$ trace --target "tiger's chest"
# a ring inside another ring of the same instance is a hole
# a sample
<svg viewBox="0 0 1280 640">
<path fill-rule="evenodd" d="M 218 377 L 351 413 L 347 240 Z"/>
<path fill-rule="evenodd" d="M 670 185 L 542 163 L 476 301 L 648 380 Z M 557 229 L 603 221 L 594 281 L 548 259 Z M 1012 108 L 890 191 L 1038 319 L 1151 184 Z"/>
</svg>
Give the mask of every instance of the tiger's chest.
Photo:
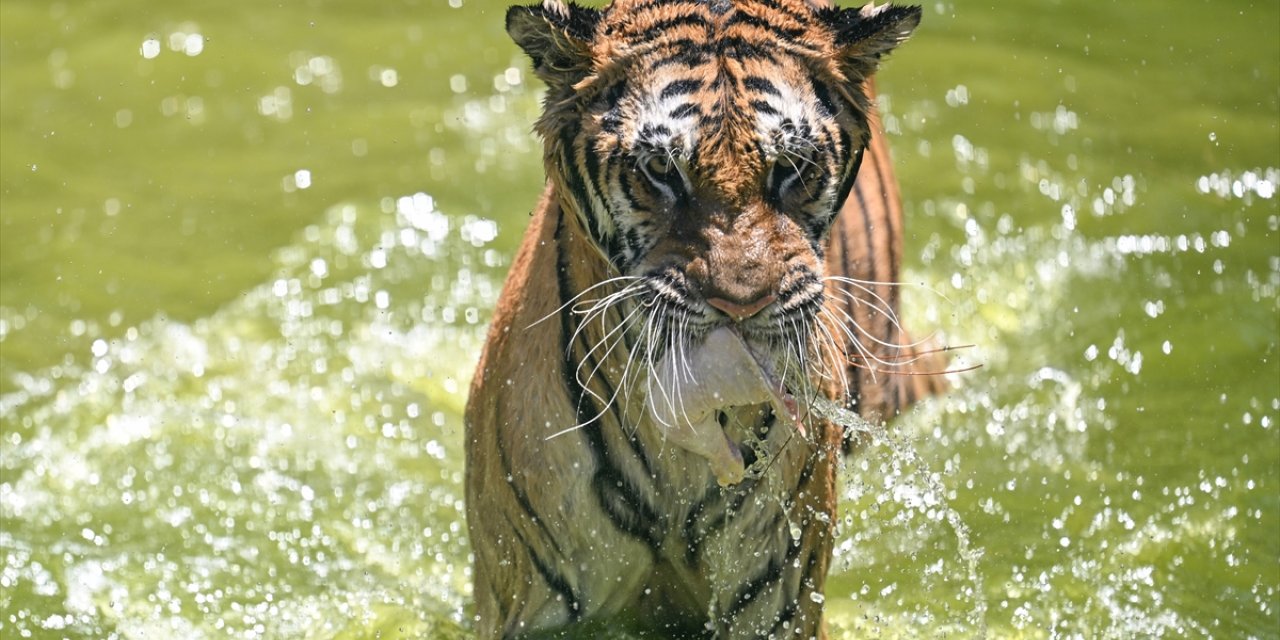
<svg viewBox="0 0 1280 640">
<path fill-rule="evenodd" d="M 816 453 L 812 444 L 792 427 L 781 425 L 767 405 L 723 409 L 717 413 L 719 432 L 706 437 L 727 437 L 741 450 L 747 476 L 740 482 L 726 487 L 719 484 L 705 459 L 665 440 L 662 429 L 642 419 L 631 423 L 590 425 L 584 435 L 592 455 L 590 510 L 598 509 L 617 530 L 643 543 L 656 558 L 696 569 L 711 543 L 728 532 L 769 530 L 778 526 L 791 506 L 807 462 Z"/>
<path fill-rule="evenodd" d="M 800 494 L 815 466 L 821 467 L 819 447 L 775 419 L 767 406 L 726 409 L 722 418 L 724 433 L 741 446 L 748 471 L 743 481 L 728 487 L 719 486 L 704 458 L 662 441 L 662 433 L 651 425 L 594 425 L 583 430 L 593 463 L 574 493 L 573 519 L 589 525 L 572 528 L 583 591 L 606 595 L 602 609 L 632 610 L 639 605 L 660 615 L 705 615 L 707 604 L 726 588 L 735 589 L 754 584 L 802 552 L 801 530 L 814 527 L 812 507 L 800 505 L 806 498 Z"/>
</svg>

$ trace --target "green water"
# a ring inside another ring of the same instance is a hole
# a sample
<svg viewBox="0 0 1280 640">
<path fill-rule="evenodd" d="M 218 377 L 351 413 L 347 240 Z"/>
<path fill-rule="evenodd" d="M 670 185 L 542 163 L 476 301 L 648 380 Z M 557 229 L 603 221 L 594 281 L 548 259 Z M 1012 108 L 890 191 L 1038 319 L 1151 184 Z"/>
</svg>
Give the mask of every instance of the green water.
<svg viewBox="0 0 1280 640">
<path fill-rule="evenodd" d="M 502 6 L 470 0 L 371 3 L 3 2 L 0 23 L 0 638 L 330 638 L 470 636 L 469 553 L 462 513 L 461 405 L 486 320 L 542 179 L 536 143 L 529 134 L 539 90 L 501 28 Z M 952 377 L 954 390 L 898 421 L 894 432 L 913 455 L 873 446 L 845 466 L 840 542 L 826 601 L 835 638 L 890 637 L 1221 638 L 1280 638 L 1280 98 L 1280 6 L 1273 2 L 927 2 L 924 26 L 889 64 L 880 85 L 909 215 L 907 317 L 914 330 L 969 347 L 955 361 L 983 367 Z M 963 546 L 982 554 L 970 567 Z"/>
</svg>

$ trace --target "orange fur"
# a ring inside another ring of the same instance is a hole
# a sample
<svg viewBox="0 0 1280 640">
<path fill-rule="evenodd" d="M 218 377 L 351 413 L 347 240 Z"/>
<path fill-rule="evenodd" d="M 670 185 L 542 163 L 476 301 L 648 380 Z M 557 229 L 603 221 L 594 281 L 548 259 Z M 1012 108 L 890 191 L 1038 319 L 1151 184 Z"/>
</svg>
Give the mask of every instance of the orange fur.
<svg viewBox="0 0 1280 640">
<path fill-rule="evenodd" d="M 474 551 L 477 631 L 481 638 L 508 638 L 576 625 L 624 624 L 671 637 L 824 637 L 821 599 L 831 558 L 837 502 L 836 475 L 843 434 L 834 424 L 811 419 L 804 434 L 779 426 L 769 405 L 725 407 L 718 413 L 724 436 L 749 458 L 746 480 L 721 488 L 700 455 L 673 444 L 645 410 L 646 381 L 656 353 L 681 353 L 716 326 L 731 326 L 792 390 L 848 400 L 867 416 L 888 418 L 925 389 L 848 363 L 851 352 L 887 360 L 904 355 L 894 287 L 901 255 L 901 210 L 885 144 L 862 85 L 882 54 L 903 39 L 920 15 L 907 9 L 864 15 L 817 8 L 806 0 L 618 0 L 600 12 L 549 0 L 540 6 L 512 8 L 507 28 L 533 58 L 535 71 L 548 85 L 547 105 L 537 128 L 545 142 L 548 183 L 503 289 L 467 405 L 467 521 Z M 820 280 L 826 273 L 868 282 L 860 287 Z M 856 181 L 851 173 L 867 144 Z"/>
</svg>

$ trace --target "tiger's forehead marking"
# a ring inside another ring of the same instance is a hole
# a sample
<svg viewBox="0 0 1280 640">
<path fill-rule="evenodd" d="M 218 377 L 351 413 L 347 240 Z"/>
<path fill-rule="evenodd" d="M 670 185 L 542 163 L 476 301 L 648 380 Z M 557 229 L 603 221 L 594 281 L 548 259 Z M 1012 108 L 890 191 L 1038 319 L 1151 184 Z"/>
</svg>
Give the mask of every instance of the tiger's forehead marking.
<svg viewBox="0 0 1280 640">
<path fill-rule="evenodd" d="M 654 67 L 672 66 L 690 68 L 714 62 L 717 58 L 743 61 L 770 61 L 779 53 L 808 56 L 816 60 L 831 60 L 835 51 L 835 35 L 819 18 L 807 0 L 723 0 L 711 3 L 686 0 L 614 0 L 603 14 L 593 46 L 593 55 L 596 60 L 615 61 L 643 58 Z"/>
<path fill-rule="evenodd" d="M 713 151 L 724 153 L 774 154 L 782 131 L 799 124 L 819 122 L 823 114 L 814 104 L 813 91 L 809 83 L 789 81 L 793 74 L 779 74 L 788 66 L 775 66 L 767 76 L 732 72 L 722 75 L 709 66 L 675 72 L 664 70 L 648 78 L 635 78 L 628 81 L 628 94 L 618 108 L 627 113 L 622 131 L 623 145 L 631 149 L 664 150 L 684 158 Z M 709 164 L 720 164 L 728 158 L 703 158 Z"/>
<path fill-rule="evenodd" d="M 810 79 L 815 66 L 832 59 L 835 38 L 818 20 L 806 0 L 723 0 L 711 3 L 682 0 L 616 0 L 603 17 L 594 53 L 597 60 L 611 61 L 604 70 L 627 88 L 617 107 L 625 116 L 613 116 L 623 122 L 621 142 L 631 149 L 683 157 L 700 178 L 727 196 L 751 187 L 782 140 L 779 133 L 791 123 L 815 123 L 821 116 Z"/>
</svg>

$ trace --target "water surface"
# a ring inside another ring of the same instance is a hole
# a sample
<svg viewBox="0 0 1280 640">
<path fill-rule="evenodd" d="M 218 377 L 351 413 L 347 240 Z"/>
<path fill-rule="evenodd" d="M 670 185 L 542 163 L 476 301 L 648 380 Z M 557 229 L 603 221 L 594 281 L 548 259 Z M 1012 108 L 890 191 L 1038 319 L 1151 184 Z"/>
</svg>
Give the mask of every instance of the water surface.
<svg viewBox="0 0 1280 640">
<path fill-rule="evenodd" d="M 0 637 L 336 638 L 470 636 L 469 550 L 462 518 L 461 410 L 468 378 L 504 273 L 543 180 L 531 128 L 540 90 L 502 31 L 500 6 L 463 0 L 359 4 L 47 2 L 10 0 L 0 10 Z M 972 344 L 955 362 L 983 367 L 952 377 L 953 390 L 895 423 L 892 440 L 846 462 L 837 559 L 826 598 L 835 637 L 1027 637 L 1031 638 L 1280 637 L 1280 199 L 1280 7 L 1266 2 L 1027 2 L 927 4 L 924 27 L 887 65 L 882 101 L 908 208 L 907 324 L 951 344 Z"/>
</svg>

